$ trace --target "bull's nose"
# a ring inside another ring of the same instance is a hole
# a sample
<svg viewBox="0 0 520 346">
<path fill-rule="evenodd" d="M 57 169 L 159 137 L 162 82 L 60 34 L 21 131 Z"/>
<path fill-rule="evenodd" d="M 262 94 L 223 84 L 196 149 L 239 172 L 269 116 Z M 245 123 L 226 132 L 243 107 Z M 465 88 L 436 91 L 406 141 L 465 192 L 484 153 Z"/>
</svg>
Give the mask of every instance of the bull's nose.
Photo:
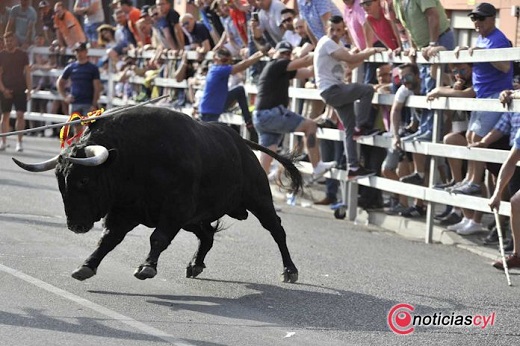
<svg viewBox="0 0 520 346">
<path fill-rule="evenodd" d="M 84 225 L 72 224 L 68 223 L 68 229 L 75 233 L 80 234 L 88 232 L 93 226 L 93 224 L 88 225 Z"/>
</svg>

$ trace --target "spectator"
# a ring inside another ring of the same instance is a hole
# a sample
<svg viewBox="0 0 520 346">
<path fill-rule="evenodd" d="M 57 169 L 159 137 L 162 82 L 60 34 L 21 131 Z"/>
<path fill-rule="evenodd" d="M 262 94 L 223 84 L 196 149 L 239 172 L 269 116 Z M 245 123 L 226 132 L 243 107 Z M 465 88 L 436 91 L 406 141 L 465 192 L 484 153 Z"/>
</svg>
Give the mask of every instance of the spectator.
<svg viewBox="0 0 520 346">
<path fill-rule="evenodd" d="M 20 0 L 20 4 L 12 7 L 10 13 L 8 25 L 6 31 L 10 32 L 14 32 L 19 46 L 23 49 L 27 49 L 32 43 L 35 33 L 35 26 L 37 19 L 37 14 L 34 8 L 30 4 L 31 0 Z"/>
<path fill-rule="evenodd" d="M 264 38 L 272 47 L 282 40 L 284 32 L 281 21 L 281 11 L 286 8 L 284 4 L 278 0 L 256 0 L 257 7 L 261 10 L 257 12 L 258 18 L 258 22 L 253 15 L 252 22 L 253 36 L 255 40 L 260 40 Z"/>
<path fill-rule="evenodd" d="M 73 10 L 76 15 L 83 16 L 84 20 L 83 21 L 84 25 L 83 27 L 88 41 L 92 47 L 96 47 L 98 39 L 98 33 L 97 28 L 104 23 L 105 18 L 101 0 L 76 0 Z"/>
<path fill-rule="evenodd" d="M 392 25 L 391 21 L 386 18 L 380 1 L 374 0 L 361 0 L 360 5 L 366 13 L 366 22 L 368 26 L 372 31 L 377 39 L 386 47 L 390 50 L 394 51 L 403 48 L 396 28 Z"/>
<path fill-rule="evenodd" d="M 125 54 L 131 47 L 136 45 L 136 41 L 133 35 L 128 26 L 128 21 L 125 12 L 121 8 L 115 9 L 114 17 L 116 21 L 117 25 L 115 33 L 116 46 L 112 48 L 109 52 L 109 56 L 113 62 L 117 62 L 121 56 Z"/>
<path fill-rule="evenodd" d="M 331 0 L 297 0 L 297 5 L 301 17 L 306 21 L 308 28 L 317 41 L 326 35 L 329 20 L 331 16 L 341 16 L 341 12 Z"/>
<path fill-rule="evenodd" d="M 450 64 L 449 66 L 455 79 L 453 86 L 445 86 L 435 88 L 427 94 L 427 99 L 430 101 L 438 97 L 458 97 L 475 98 L 475 93 L 472 83 L 472 66 L 468 64 Z M 463 217 L 461 217 L 461 213 L 457 208 L 446 215 L 445 221 L 454 220 L 459 222 L 451 224 L 446 228 L 450 231 L 455 231 L 461 235 L 470 235 L 482 231 L 483 228 L 481 223 L 482 213 L 468 209 L 462 209 Z M 450 123 L 452 123 L 452 130 L 444 136 L 444 144 L 466 146 L 468 145 L 465 135 L 467 131 L 467 112 L 461 112 L 454 112 L 452 119 L 458 120 Z M 448 161 L 453 179 L 450 183 L 440 186 L 451 192 L 472 176 L 474 167 L 471 164 L 464 180 L 462 176 L 462 160 L 450 158 Z"/>
<path fill-rule="evenodd" d="M 2 36 L 5 34 L 5 30 L 8 24 L 10 12 L 11 10 L 10 8 L 2 4 L 1 6 L 0 4 L 0 37 L 4 37 Z"/>
<path fill-rule="evenodd" d="M 218 0 L 219 1 L 205 0 L 195 0 L 194 3 L 199 9 L 199 11 L 203 24 L 205 25 L 209 32 L 213 42 L 215 43 L 219 42 L 224 32 L 224 26 L 220 18 L 220 16 L 215 10 L 220 4 L 228 6 L 233 6 L 233 0 L 226 2 Z M 246 22 L 244 12 L 244 16 L 243 21 L 244 26 Z"/>
<path fill-rule="evenodd" d="M 119 7 L 123 10 L 127 17 L 127 24 L 130 31 L 134 37 L 136 41 L 139 39 L 139 33 L 136 25 L 141 16 L 141 10 L 133 6 L 133 0 L 119 0 Z"/>
<path fill-rule="evenodd" d="M 293 22 L 296 16 L 296 12 L 292 9 L 286 8 L 280 12 L 282 17 L 281 22 L 283 27 L 285 31 L 283 36 L 283 40 L 290 43 L 293 47 L 297 47 L 300 43 L 302 38 L 296 33 L 294 29 Z"/>
<path fill-rule="evenodd" d="M 239 31 L 237 27 L 230 16 L 229 6 L 225 3 L 220 4 L 218 1 L 215 1 L 212 6 L 213 11 L 220 16 L 220 18 L 224 27 L 224 31 L 221 36 L 220 40 L 213 49 L 213 51 L 217 51 L 223 47 L 230 51 L 233 57 L 239 57 L 242 49 L 245 48 L 245 44 Z"/>
<path fill-rule="evenodd" d="M 141 13 L 140 18 L 136 24 L 136 28 L 138 33 L 138 37 L 137 42 L 140 47 L 144 47 L 152 43 L 153 29 L 152 31 L 153 22 L 149 13 L 150 7 L 151 6 L 145 5 L 141 8 Z"/>
<path fill-rule="evenodd" d="M 27 103 L 31 96 L 32 86 L 32 79 L 28 54 L 19 48 L 14 32 L 6 32 L 4 35 L 4 43 L 5 49 L 0 54 L 0 101 L 2 113 L 1 126 L 2 133 L 9 133 L 9 126 L 10 116 L 13 104 L 16 110 L 16 118 L 15 129 L 18 131 L 24 130 L 25 126 L 24 114 L 27 109 Z M 18 134 L 18 138 L 15 151 L 19 152 L 23 151 L 23 134 Z M 2 137 L 2 142 L 0 145 L 0 150 L 5 150 L 7 146 L 6 141 L 6 137 Z"/>
<path fill-rule="evenodd" d="M 102 48 L 111 48 L 116 47 L 117 43 L 115 39 L 115 31 L 116 29 L 112 26 L 108 24 L 103 24 L 97 28 L 98 34 L 98 40 L 97 47 Z"/>
<path fill-rule="evenodd" d="M 508 158 L 500 170 L 495 191 L 493 195 L 489 200 L 490 210 L 499 209 L 501 197 L 507 185 L 515 181 L 510 178 L 516 177 L 518 180 L 518 174 L 514 174 L 519 170 L 515 167 L 520 159 L 520 130 L 518 130 L 515 135 L 512 149 L 510 151 Z M 520 212 L 520 192 L 517 191 L 511 198 L 511 217 L 510 222 L 512 234 L 513 246 L 512 254 L 506 258 L 506 261 L 508 268 L 520 268 L 520 258 L 519 254 L 520 248 L 520 222 L 519 218 Z M 504 264 L 501 260 L 494 262 L 493 266 L 498 269 L 504 270 Z"/>
<path fill-rule="evenodd" d="M 345 151 L 349 168 L 347 175 L 351 178 L 372 175 L 376 173 L 359 165 L 358 158 L 357 145 L 354 141 L 354 136 L 364 135 L 373 132 L 373 120 L 369 118 L 374 90 L 372 86 L 358 83 L 344 84 L 345 70 L 343 66 L 344 61 L 352 68 L 361 63 L 367 58 L 376 53 L 384 51 L 384 48 L 371 48 L 355 54 L 340 44 L 346 33 L 345 24 L 341 16 L 333 16 L 329 20 L 328 34 L 320 39 L 315 51 L 314 67 L 316 72 L 316 81 L 318 88 L 325 103 L 335 108 L 345 128 Z M 359 100 L 358 108 L 354 113 L 354 103 Z"/>
<path fill-rule="evenodd" d="M 308 30 L 307 25 L 304 19 L 296 17 L 293 22 L 294 31 L 300 36 L 300 41 L 293 51 L 294 57 L 302 57 L 314 50 L 315 46 L 307 32 Z"/>
<path fill-rule="evenodd" d="M 69 114 L 77 113 L 81 116 L 86 116 L 88 113 L 97 109 L 101 90 L 100 75 L 97 66 L 88 61 L 88 49 L 86 43 L 77 43 L 73 48 L 77 60 L 66 66 L 61 75 L 57 81 L 57 88 L 59 93 L 62 97 L 69 105 Z M 79 136 L 81 132 L 81 125 L 75 126 L 75 135 Z M 70 78 L 70 93 L 66 94 L 66 83 Z"/>
<path fill-rule="evenodd" d="M 38 9 L 39 7 L 39 18 L 41 23 L 44 36 L 47 43 L 50 44 L 54 40 L 56 35 L 54 25 L 54 12 L 50 5 L 48 1 L 42 0 L 39 4 Z"/>
<path fill-rule="evenodd" d="M 188 39 L 185 43 L 188 50 L 195 50 L 201 54 L 205 54 L 211 50 L 211 44 L 210 42 L 211 38 L 208 29 L 202 23 L 196 22 L 194 17 L 189 13 L 185 13 L 180 19 L 181 25 L 183 30 L 185 34 Z"/>
<path fill-rule="evenodd" d="M 384 169 L 395 169 L 400 156 L 403 150 L 402 143 L 405 138 L 401 138 L 403 134 L 402 128 L 405 124 L 402 118 L 402 110 L 407 99 L 410 96 L 419 94 L 421 83 L 419 70 L 417 65 L 409 63 L 399 66 L 399 74 L 401 85 L 396 93 L 391 111 L 391 119 L 392 147 L 388 154 L 384 164 Z M 426 163 L 426 156 L 423 154 L 413 153 L 414 173 L 400 178 L 400 181 L 417 185 L 424 185 L 427 180 Z M 420 217 L 426 214 L 424 204 L 422 200 L 416 200 L 414 205 L 405 210 L 401 211 L 399 214 L 405 217 Z M 420 110 L 413 108 L 412 113 L 413 118 L 428 116 L 426 113 L 431 111 L 424 109 Z M 423 113 L 421 115 L 417 114 L 419 112 Z"/>
<path fill-rule="evenodd" d="M 254 129 L 249 108 L 246 92 L 243 86 L 236 86 L 228 90 L 228 82 L 230 75 L 236 74 L 243 71 L 254 64 L 265 55 L 261 52 L 257 52 L 250 57 L 232 65 L 232 57 L 230 52 L 226 48 L 222 48 L 214 54 L 214 63 L 209 69 L 205 80 L 205 84 L 199 107 L 202 121 L 211 122 L 217 121 L 221 114 L 234 102 L 238 102 L 248 130 L 252 139 L 257 141 L 257 135 Z"/>
<path fill-rule="evenodd" d="M 276 45 L 274 59 L 267 64 L 261 73 L 258 84 L 258 90 L 253 117 L 253 121 L 260 138 L 260 144 L 275 151 L 284 133 L 294 132 L 304 132 L 306 145 L 310 160 L 313 167 L 313 174 L 317 176 L 321 175 L 331 168 L 335 166 L 336 162 L 321 162 L 316 134 L 317 128 L 316 123 L 297 114 L 286 108 L 289 102 L 288 88 L 290 80 L 294 78 L 308 78 L 312 76 L 312 70 L 304 67 L 312 65 L 312 55 L 297 59 L 291 60 L 292 47 L 288 42 L 282 41 Z M 267 174 L 269 174 L 272 160 L 270 156 L 261 154 L 260 159 L 261 164 Z"/>
<path fill-rule="evenodd" d="M 55 14 L 54 19 L 54 27 L 55 27 L 60 46 L 61 48 L 66 47 L 71 48 L 77 43 L 87 42 L 86 36 L 83 31 L 80 24 L 74 15 L 64 7 L 63 3 L 60 1 L 55 4 L 54 9 Z"/>
<path fill-rule="evenodd" d="M 159 11 L 160 19 L 158 29 L 159 27 L 162 36 L 170 43 L 164 48 L 167 48 L 180 51 L 184 49 L 185 43 L 185 36 L 179 23 L 180 16 L 178 12 L 174 10 L 168 0 L 156 0 L 156 6 Z"/>
<path fill-rule="evenodd" d="M 508 90 L 512 89 L 513 71 L 512 62 L 508 61 L 502 62 L 485 62 L 473 64 L 473 86 L 477 98 L 498 98 L 502 90 Z M 495 26 L 496 18 L 496 10 L 494 6 L 488 3 L 479 3 L 469 15 L 475 26 L 475 30 L 479 33 L 475 48 L 459 47 L 455 50 L 457 56 L 460 49 L 469 49 L 470 55 L 476 49 L 505 48 L 511 47 L 511 43 L 501 31 Z M 467 134 L 466 136 L 469 144 L 478 142 L 491 131 L 502 115 L 500 112 L 474 111 L 471 116 Z M 472 175 L 466 183 L 452 190 L 452 192 L 473 195 L 480 195 L 482 190 L 481 185 L 484 169 L 484 162 L 471 161 L 467 164 L 472 166 Z"/>
</svg>

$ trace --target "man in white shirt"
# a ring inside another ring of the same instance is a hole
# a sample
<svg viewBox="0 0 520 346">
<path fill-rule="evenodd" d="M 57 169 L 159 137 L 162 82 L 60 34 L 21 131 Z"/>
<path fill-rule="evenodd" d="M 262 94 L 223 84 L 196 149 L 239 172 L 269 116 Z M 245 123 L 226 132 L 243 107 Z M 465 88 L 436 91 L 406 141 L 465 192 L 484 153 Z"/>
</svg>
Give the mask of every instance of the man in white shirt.
<svg viewBox="0 0 520 346">
<path fill-rule="evenodd" d="M 365 59 L 376 53 L 384 51 L 386 48 L 369 48 L 357 53 L 352 52 L 341 44 L 341 40 L 346 34 L 345 24 L 341 16 L 332 16 L 329 20 L 327 35 L 322 37 L 318 42 L 314 56 L 314 66 L 317 86 L 325 103 L 335 108 L 345 128 L 345 151 L 349 168 L 348 173 L 349 178 L 356 178 L 375 174 L 375 172 L 359 166 L 357 147 L 353 137 L 373 133 L 373 121 L 370 117 L 371 104 L 374 90 L 371 85 L 357 83 L 345 84 L 344 79 L 345 73 L 344 62 L 352 69 L 363 63 Z M 357 111 L 354 111 L 354 103 L 359 100 Z"/>
</svg>

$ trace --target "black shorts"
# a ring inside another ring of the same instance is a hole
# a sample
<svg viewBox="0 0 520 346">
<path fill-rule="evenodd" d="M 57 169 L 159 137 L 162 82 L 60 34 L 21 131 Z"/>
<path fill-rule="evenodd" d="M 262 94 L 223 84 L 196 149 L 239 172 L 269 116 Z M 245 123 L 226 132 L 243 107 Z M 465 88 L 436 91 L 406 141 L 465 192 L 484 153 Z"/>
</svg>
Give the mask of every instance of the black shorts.
<svg viewBox="0 0 520 346">
<path fill-rule="evenodd" d="M 27 99 L 26 95 L 25 90 L 22 91 L 15 91 L 12 93 L 13 97 L 11 98 L 7 98 L 2 94 L 0 97 L 0 101 L 2 113 L 12 112 L 13 104 L 17 112 L 18 111 L 27 112 Z"/>
</svg>

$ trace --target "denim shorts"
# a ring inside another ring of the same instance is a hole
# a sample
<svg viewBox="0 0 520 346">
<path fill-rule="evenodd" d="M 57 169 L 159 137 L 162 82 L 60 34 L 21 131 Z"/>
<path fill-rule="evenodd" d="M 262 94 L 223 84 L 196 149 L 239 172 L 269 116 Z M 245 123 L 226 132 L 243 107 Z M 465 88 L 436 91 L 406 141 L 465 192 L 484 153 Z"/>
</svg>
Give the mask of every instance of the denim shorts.
<svg viewBox="0 0 520 346">
<path fill-rule="evenodd" d="M 260 144 L 266 147 L 278 144 L 281 140 L 284 134 L 294 132 L 305 119 L 300 115 L 289 110 L 283 106 L 279 106 L 269 109 L 261 110 L 253 112 L 253 123 L 255 128 L 259 135 Z"/>
<path fill-rule="evenodd" d="M 468 131 L 473 132 L 480 137 L 484 137 L 486 135 L 492 130 L 499 120 L 503 113 L 503 112 L 476 111 L 475 111 L 473 111 L 470 118 L 468 125 Z M 498 99 L 500 93 L 498 92 L 485 98 Z"/>
<path fill-rule="evenodd" d="M 87 116 L 87 115 L 91 110 L 92 104 L 72 104 L 69 106 L 69 110 L 70 114 L 74 113 L 75 112 L 79 113 L 82 116 Z"/>
<path fill-rule="evenodd" d="M 97 22 L 99 23 L 95 23 L 85 24 L 84 27 L 85 34 L 89 42 L 97 42 L 98 38 L 98 34 L 97 29 L 101 24 L 104 24 L 101 22 Z"/>
</svg>

